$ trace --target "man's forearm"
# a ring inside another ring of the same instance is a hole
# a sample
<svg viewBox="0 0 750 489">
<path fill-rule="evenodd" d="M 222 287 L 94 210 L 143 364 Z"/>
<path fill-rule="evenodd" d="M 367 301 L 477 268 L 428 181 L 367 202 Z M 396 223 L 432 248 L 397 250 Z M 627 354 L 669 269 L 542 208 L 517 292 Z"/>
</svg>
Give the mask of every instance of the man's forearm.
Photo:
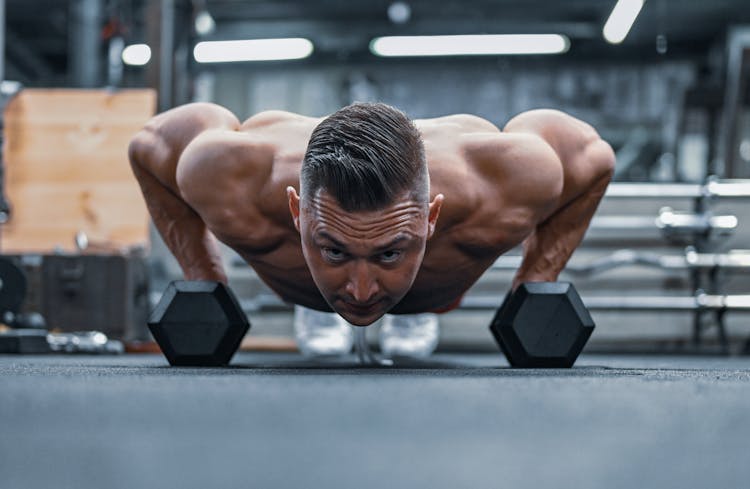
<svg viewBox="0 0 750 489">
<path fill-rule="evenodd" d="M 517 288 L 521 283 L 536 281 L 555 281 L 582 240 L 610 180 L 610 175 L 606 174 L 587 191 L 570 202 L 540 224 L 530 236 L 523 242 L 524 257 L 513 281 L 513 289 Z"/>
<path fill-rule="evenodd" d="M 563 184 L 557 208 L 551 215 L 536 225 L 536 229 L 524 242 L 524 259 L 513 281 L 514 288 L 526 281 L 555 281 L 582 240 L 614 171 L 615 157 L 611 147 L 601 139 L 593 127 L 564 113 L 552 110 L 539 110 L 523 113 L 508 122 L 504 130 L 508 132 L 526 132 L 538 135 L 549 145 L 556 154 L 563 171 Z"/>
<path fill-rule="evenodd" d="M 156 116 L 132 139 L 128 149 L 128 154 L 134 174 L 139 183 L 146 203 L 156 228 L 182 268 L 185 278 L 192 279 L 216 280 L 226 282 L 226 276 L 216 240 L 199 214 L 185 201 L 177 184 L 177 165 L 185 150 L 197 136 L 210 129 L 233 130 L 240 126 L 237 118 L 227 109 L 214 104 L 194 103 L 175 108 Z"/>
<path fill-rule="evenodd" d="M 157 180 L 155 176 L 142 167 L 137 161 L 132 161 L 132 168 L 142 190 L 146 204 L 155 226 L 165 243 L 177 260 L 187 280 L 214 280 L 226 283 L 227 280 L 216 239 L 208 230 L 201 217 L 179 197 Z"/>
</svg>

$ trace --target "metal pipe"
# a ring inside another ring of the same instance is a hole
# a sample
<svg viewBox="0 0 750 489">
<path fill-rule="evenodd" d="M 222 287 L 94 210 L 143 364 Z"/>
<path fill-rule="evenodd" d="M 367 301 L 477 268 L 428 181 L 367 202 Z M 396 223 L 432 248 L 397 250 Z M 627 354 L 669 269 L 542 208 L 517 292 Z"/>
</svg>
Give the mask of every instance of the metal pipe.
<svg viewBox="0 0 750 489">
<path fill-rule="evenodd" d="M 733 27 L 727 32 L 726 52 L 725 94 L 721 117 L 718 141 L 717 170 L 723 175 L 733 176 L 735 172 L 734 163 L 737 155 L 739 114 L 743 92 L 743 72 L 746 68 L 745 63 L 746 52 L 750 43 L 750 30 L 746 27 Z"/>
<path fill-rule="evenodd" d="M 590 229 L 595 230 L 610 231 L 621 230 L 625 231 L 640 230 L 648 230 L 655 229 L 657 224 L 657 217 L 649 216 L 627 216 L 611 215 L 609 216 L 597 216 L 592 219 Z"/>
<path fill-rule="evenodd" d="M 660 233 L 662 238 L 674 241 L 679 239 L 691 244 L 697 234 L 710 239 L 731 235 L 738 226 L 738 218 L 733 215 L 715 215 L 710 212 L 697 213 L 687 212 L 675 212 L 670 208 L 666 207 L 661 209 L 658 215 L 654 217 L 646 216 L 632 216 L 614 215 L 596 216 L 592 219 L 587 233 L 588 237 L 603 237 L 612 238 L 612 232 L 627 233 L 628 238 L 633 238 L 633 231 L 639 232 L 637 237 L 642 237 L 642 232 L 651 232 L 648 237 L 654 239 L 656 232 Z"/>
<path fill-rule="evenodd" d="M 609 185 L 605 196 L 611 198 L 687 198 L 691 199 L 700 198 L 750 198 L 750 180 L 735 179 L 731 180 L 710 180 L 705 184 L 661 183 L 628 183 L 616 182 Z"/>
<path fill-rule="evenodd" d="M 659 311 L 668 312 L 712 310 L 718 310 L 750 312 L 750 295 L 717 295 L 701 293 L 693 296 L 591 296 L 583 298 L 583 302 L 590 311 Z M 241 306 L 246 313 L 253 313 L 273 311 L 291 311 L 291 306 L 283 302 L 276 296 L 262 294 L 253 299 L 241 300 Z M 460 310 L 496 310 L 502 301 L 502 295 L 488 295 L 468 295 L 461 301 Z"/>
<path fill-rule="evenodd" d="M 161 0 L 160 48 L 159 55 L 160 59 L 159 66 L 159 110 L 164 111 L 170 109 L 173 105 L 173 85 L 174 43 L 175 23 L 174 0 Z"/>
<path fill-rule="evenodd" d="M 0 82 L 4 81 L 5 65 L 5 31 L 6 27 L 5 14 L 5 0 L 0 0 Z"/>
<path fill-rule="evenodd" d="M 702 196 L 702 185 L 696 184 L 644 183 L 624 183 L 616 182 L 609 185 L 606 192 L 605 197 L 614 198 L 698 198 Z"/>
<path fill-rule="evenodd" d="M 659 215 L 655 221 L 656 226 L 666 235 L 690 233 L 699 233 L 714 232 L 720 234 L 728 234 L 735 230 L 738 225 L 738 220 L 736 216 L 732 215 L 714 215 L 708 212 L 698 213 L 686 213 L 674 212 L 670 207 L 665 207 L 660 210 Z"/>
<path fill-rule="evenodd" d="M 613 296 L 592 296 L 582 299 L 588 310 L 597 311 L 661 311 L 665 312 L 686 311 L 715 310 L 737 311 L 750 312 L 750 295 L 719 295 L 700 294 L 693 296 L 682 297 L 626 296 L 619 297 Z M 460 306 L 460 310 L 496 310 L 502 301 L 502 296 L 484 296 L 468 296 L 463 299 Z"/>
<path fill-rule="evenodd" d="M 100 42 L 99 38 L 100 24 L 102 13 L 102 0 L 73 0 L 70 11 L 72 17 L 70 37 L 71 68 L 72 82 L 75 86 L 86 88 L 92 88 L 100 85 L 100 75 L 101 57 L 99 51 Z"/>
<path fill-rule="evenodd" d="M 735 250 L 728 253 L 698 253 L 693 249 L 688 249 L 685 256 L 686 265 L 691 268 L 698 268 L 707 269 L 711 268 L 734 269 L 750 269 L 750 252 Z"/>
<path fill-rule="evenodd" d="M 666 270 L 682 270 L 713 269 L 718 268 L 739 271 L 750 271 L 750 252 L 742 251 L 734 251 L 727 253 L 698 253 L 689 247 L 684 256 L 678 255 L 660 255 L 655 253 L 641 252 L 626 249 L 618 250 L 611 254 L 601 258 L 595 259 L 585 264 L 568 264 L 564 271 L 578 277 L 586 277 L 591 276 L 620 267 L 635 265 L 646 266 Z M 522 255 L 507 255 L 499 258 L 495 261 L 491 268 L 495 270 L 515 270 L 519 268 L 522 262 Z"/>
<path fill-rule="evenodd" d="M 392 366 L 393 362 L 391 359 L 383 358 L 375 354 L 370 350 L 366 335 L 366 327 L 354 327 L 354 349 L 359 361 L 360 365 L 369 365 Z"/>
<path fill-rule="evenodd" d="M 713 196 L 727 198 L 746 198 L 750 197 L 750 180 L 746 179 L 734 179 L 724 181 L 712 180 L 707 183 L 705 193 L 709 196 Z"/>
</svg>

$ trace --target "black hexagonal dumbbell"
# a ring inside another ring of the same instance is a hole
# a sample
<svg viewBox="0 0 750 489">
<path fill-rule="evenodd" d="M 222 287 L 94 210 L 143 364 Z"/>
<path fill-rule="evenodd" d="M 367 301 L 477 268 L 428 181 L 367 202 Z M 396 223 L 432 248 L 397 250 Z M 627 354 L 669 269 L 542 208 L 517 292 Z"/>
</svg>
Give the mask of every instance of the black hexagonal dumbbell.
<svg viewBox="0 0 750 489">
<path fill-rule="evenodd" d="M 161 300 L 152 313 L 148 322 L 149 329 L 171 365 L 176 366 L 218 366 L 228 364 L 251 325 L 232 292 L 224 283 L 208 281 L 173 281 L 166 289 Z"/>
<path fill-rule="evenodd" d="M 531 282 L 520 285 L 513 294 L 509 293 L 498 310 L 491 324 L 490 329 L 498 344 L 512 366 L 528 368 L 538 367 L 559 368 L 567 368 L 572 366 L 592 333 L 595 326 L 589 313 L 572 284 L 565 282 Z"/>
</svg>

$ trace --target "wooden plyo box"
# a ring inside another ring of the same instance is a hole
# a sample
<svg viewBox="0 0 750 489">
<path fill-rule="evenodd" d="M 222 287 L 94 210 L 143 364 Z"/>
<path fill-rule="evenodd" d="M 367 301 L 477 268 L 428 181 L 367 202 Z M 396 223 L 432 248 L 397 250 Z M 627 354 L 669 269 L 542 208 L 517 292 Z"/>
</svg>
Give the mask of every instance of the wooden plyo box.
<svg viewBox="0 0 750 489">
<path fill-rule="evenodd" d="M 156 98 L 153 90 L 121 90 L 25 89 L 11 100 L 4 111 L 3 158 L 5 169 L 5 193 L 12 207 L 10 220 L 1 228 L 0 247 L 3 253 L 22 253 L 77 252 L 74 237 L 79 232 L 85 233 L 91 243 L 114 251 L 148 245 L 148 213 L 138 185 L 128 163 L 127 150 L 129 141 L 154 113 Z"/>
</svg>

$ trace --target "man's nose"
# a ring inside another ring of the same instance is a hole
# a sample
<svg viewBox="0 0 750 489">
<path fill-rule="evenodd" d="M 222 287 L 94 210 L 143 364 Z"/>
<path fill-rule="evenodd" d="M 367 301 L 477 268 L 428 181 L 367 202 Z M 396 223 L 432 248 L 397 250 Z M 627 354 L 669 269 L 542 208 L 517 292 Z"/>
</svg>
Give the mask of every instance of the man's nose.
<svg viewBox="0 0 750 489">
<path fill-rule="evenodd" d="M 349 280 L 346 286 L 346 292 L 351 295 L 354 300 L 360 303 L 368 303 L 371 299 L 375 297 L 378 292 L 378 288 L 377 281 L 365 260 L 358 260 L 352 264 Z"/>
</svg>

